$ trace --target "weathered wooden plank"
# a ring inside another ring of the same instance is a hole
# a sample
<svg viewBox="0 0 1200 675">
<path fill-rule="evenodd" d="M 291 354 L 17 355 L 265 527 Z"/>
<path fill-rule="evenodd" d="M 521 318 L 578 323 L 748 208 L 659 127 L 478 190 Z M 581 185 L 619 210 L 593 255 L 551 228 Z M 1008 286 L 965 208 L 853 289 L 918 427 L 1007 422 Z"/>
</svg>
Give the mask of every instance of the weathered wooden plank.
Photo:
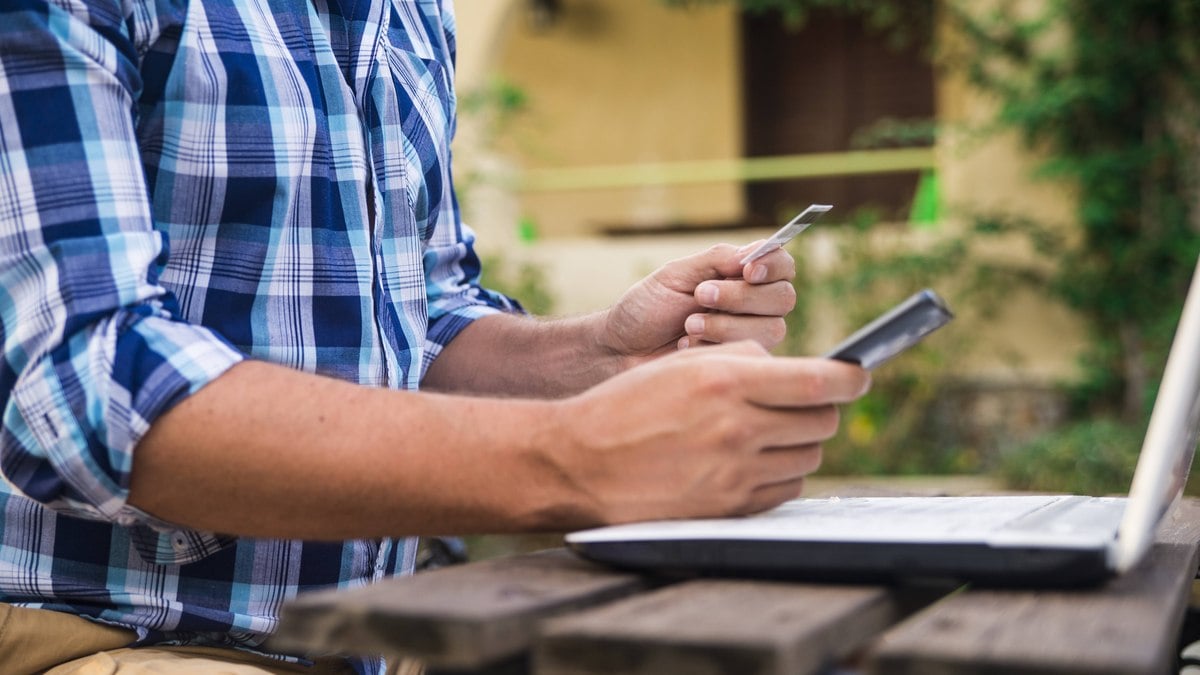
<svg viewBox="0 0 1200 675">
<path fill-rule="evenodd" d="M 528 649 L 534 637 L 536 623 L 543 618 L 631 594 L 646 587 L 646 582 L 635 575 L 618 573 L 581 560 L 562 549 L 445 568 L 408 577 L 390 579 L 355 591 L 333 591 L 310 594 L 284 606 L 277 638 L 283 643 L 320 651 L 399 654 L 419 659 L 431 666 L 458 669 L 475 669 L 513 657 Z"/>
<path fill-rule="evenodd" d="M 1197 567 L 1197 543 L 1200 539 L 1200 507 L 1193 500 L 1182 503 L 1164 525 L 1150 554 L 1137 568 L 1099 589 L 1084 591 L 1026 591 L 972 590 L 955 595 L 917 614 L 884 635 L 867 656 L 867 668 L 872 673 L 971 674 L 1012 673 L 1099 674 L 1166 673 L 1170 668 L 1175 642 Z"/>
<path fill-rule="evenodd" d="M 815 672 L 855 650 L 903 615 L 916 594 L 927 603 L 930 593 L 902 592 L 881 587 L 816 585 L 728 580 L 697 580 L 676 585 L 547 622 L 534 650 L 534 672 L 540 675 L 596 675 L 614 673 L 642 675 L 718 675 L 796 675 Z"/>
</svg>

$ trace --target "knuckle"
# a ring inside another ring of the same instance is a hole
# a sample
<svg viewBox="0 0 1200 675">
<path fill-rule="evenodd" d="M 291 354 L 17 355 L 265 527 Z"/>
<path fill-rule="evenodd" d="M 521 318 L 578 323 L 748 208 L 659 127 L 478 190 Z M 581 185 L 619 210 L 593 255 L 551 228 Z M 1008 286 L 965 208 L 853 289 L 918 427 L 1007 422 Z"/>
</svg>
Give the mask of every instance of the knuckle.
<svg viewBox="0 0 1200 675">
<path fill-rule="evenodd" d="M 695 374 L 695 385 L 698 392 L 702 395 L 709 397 L 716 397 L 723 398 L 729 395 L 737 388 L 738 380 L 737 375 L 725 369 L 708 368 Z"/>
<path fill-rule="evenodd" d="M 782 286 L 782 293 L 787 307 L 786 312 L 790 312 L 795 309 L 797 302 L 797 293 L 795 287 L 790 283 L 784 283 Z"/>
<path fill-rule="evenodd" d="M 733 464 L 726 467 L 717 477 L 717 485 L 718 491 L 729 496 L 733 499 L 737 499 L 745 490 L 745 486 L 747 479 L 747 473 L 744 467 L 737 464 Z"/>
<path fill-rule="evenodd" d="M 806 396 L 812 401 L 816 402 L 827 400 L 830 387 L 830 383 L 827 374 L 821 369 L 812 369 L 803 380 Z"/>
<path fill-rule="evenodd" d="M 795 259 L 785 248 L 783 252 L 784 253 L 785 269 L 786 273 L 785 278 L 789 280 L 794 279 L 796 275 L 796 266 Z"/>
<path fill-rule="evenodd" d="M 729 308 L 738 308 L 745 304 L 747 289 L 743 283 L 734 281 L 736 282 L 720 282 L 720 297 L 719 306 L 729 312 Z"/>
<path fill-rule="evenodd" d="M 718 421 L 716 431 L 716 438 L 719 446 L 723 449 L 729 451 L 738 451 L 748 446 L 753 437 L 753 433 L 747 425 L 731 416 L 727 416 Z"/>
</svg>

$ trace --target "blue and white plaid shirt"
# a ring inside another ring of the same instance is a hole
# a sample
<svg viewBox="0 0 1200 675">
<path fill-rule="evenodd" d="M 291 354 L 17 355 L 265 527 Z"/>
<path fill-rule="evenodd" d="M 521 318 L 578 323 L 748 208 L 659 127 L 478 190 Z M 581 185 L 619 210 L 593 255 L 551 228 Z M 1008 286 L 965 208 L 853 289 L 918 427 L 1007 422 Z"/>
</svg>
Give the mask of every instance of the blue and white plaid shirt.
<svg viewBox="0 0 1200 675">
<path fill-rule="evenodd" d="M 454 129 L 454 25 L 448 2 L 394 0 L 3 0 L 0 5 L 0 396 L 4 411 L 0 435 L 0 602 L 66 611 L 134 628 L 142 641 L 257 646 L 274 628 L 280 603 L 308 589 L 355 586 L 412 569 L 415 541 L 300 542 L 237 538 L 192 531 L 155 519 L 126 503 L 134 447 L 158 416 L 247 356 L 371 386 L 416 389 L 430 361 L 467 323 L 490 312 L 517 310 L 513 302 L 480 288 L 472 234 L 461 222 L 451 183 L 448 145 Z"/>
</svg>

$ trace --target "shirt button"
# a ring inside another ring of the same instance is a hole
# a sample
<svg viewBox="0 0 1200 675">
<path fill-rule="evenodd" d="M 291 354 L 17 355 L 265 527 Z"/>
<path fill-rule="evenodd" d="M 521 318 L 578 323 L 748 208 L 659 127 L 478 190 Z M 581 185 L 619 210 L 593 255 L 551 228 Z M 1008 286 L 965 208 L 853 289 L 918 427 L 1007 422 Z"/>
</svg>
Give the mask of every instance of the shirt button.
<svg viewBox="0 0 1200 675">
<path fill-rule="evenodd" d="M 181 534 L 176 534 L 172 536 L 172 544 L 173 548 L 177 551 L 181 551 L 186 548 L 187 542 L 186 538 Z"/>
<path fill-rule="evenodd" d="M 118 524 L 125 527 L 131 527 L 135 525 L 137 521 L 133 516 L 124 515 L 120 516 L 116 519 Z"/>
</svg>

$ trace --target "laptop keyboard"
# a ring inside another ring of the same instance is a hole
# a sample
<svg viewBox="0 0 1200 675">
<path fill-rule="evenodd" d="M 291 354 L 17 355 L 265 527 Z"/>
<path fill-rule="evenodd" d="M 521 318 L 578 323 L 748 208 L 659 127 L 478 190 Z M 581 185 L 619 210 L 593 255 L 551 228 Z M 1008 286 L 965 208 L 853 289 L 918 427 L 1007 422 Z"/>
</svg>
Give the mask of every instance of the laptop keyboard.
<svg viewBox="0 0 1200 675">
<path fill-rule="evenodd" d="M 1019 545 L 1025 542 L 1055 543 L 1087 541 L 1094 543 L 1112 540 L 1126 500 L 1067 496 L 1020 496 L 988 497 L 920 497 L 797 499 L 763 513 L 743 518 L 661 521 L 626 524 L 571 534 L 568 541 L 700 539 L 868 541 L 877 542 L 994 542 L 1001 545 Z"/>
<path fill-rule="evenodd" d="M 972 497 L 856 498 L 803 499 L 791 501 L 748 519 L 771 525 L 779 532 L 846 532 L 890 534 L 901 532 L 930 536 L 942 534 L 991 532 L 1000 530 L 1031 531 L 1045 530 L 1049 524 L 1052 532 L 1073 532 L 1106 528 L 1115 531 L 1125 500 L 1062 496 L 1007 496 L 1003 497 Z"/>
<path fill-rule="evenodd" d="M 1065 533 L 1111 531 L 1115 537 L 1117 525 L 1120 521 L 1124 511 L 1126 500 L 1121 498 L 1101 498 L 1079 497 L 1066 499 L 1047 508 L 1030 514 L 1006 525 L 1004 530 L 1018 532 L 1045 530 L 1057 533 Z"/>
</svg>

